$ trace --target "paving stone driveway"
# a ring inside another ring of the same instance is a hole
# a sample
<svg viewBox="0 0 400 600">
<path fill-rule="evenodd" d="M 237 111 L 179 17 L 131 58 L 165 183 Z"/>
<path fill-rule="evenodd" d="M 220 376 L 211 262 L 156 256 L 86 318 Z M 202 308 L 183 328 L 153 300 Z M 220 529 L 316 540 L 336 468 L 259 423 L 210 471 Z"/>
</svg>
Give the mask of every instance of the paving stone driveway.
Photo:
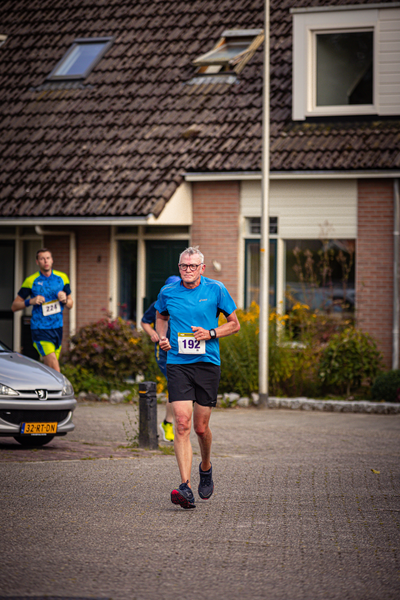
<svg viewBox="0 0 400 600">
<path fill-rule="evenodd" d="M 80 405 L 76 411 L 76 432 L 36 452 L 11 448 L 12 442 L 2 444 L 0 509 L 2 517 L 0 524 L 0 598 L 112 598 L 116 600 L 195 598 L 248 599 L 396 599 L 400 598 L 400 415 L 378 415 L 247 409 L 218 410 L 213 413 L 215 492 L 210 501 L 198 501 L 195 510 L 185 511 L 169 503 L 170 490 L 179 483 L 175 457 L 155 452 L 144 455 L 117 448 L 126 442 L 122 421 L 126 420 L 126 406 Z M 192 483 L 196 491 L 199 456 L 194 454 Z"/>
</svg>

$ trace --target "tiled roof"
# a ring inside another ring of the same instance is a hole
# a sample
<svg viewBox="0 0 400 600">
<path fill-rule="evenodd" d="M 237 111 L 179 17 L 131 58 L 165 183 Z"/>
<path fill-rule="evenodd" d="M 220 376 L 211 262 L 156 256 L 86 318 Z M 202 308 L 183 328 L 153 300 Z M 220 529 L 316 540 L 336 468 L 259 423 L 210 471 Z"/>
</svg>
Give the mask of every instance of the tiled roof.
<svg viewBox="0 0 400 600">
<path fill-rule="evenodd" d="M 0 5 L 0 33 L 9 36 L 0 50 L 0 217 L 77 216 L 145 216 L 151 213 L 158 215 L 188 171 L 259 171 L 261 166 L 262 100 L 262 46 L 233 83 L 222 83 L 220 77 L 203 84 L 189 84 L 196 73 L 191 61 L 212 48 L 225 29 L 254 29 L 263 27 L 263 0 L 67 0 L 8 0 Z M 369 2 L 330 0 L 271 0 L 271 170 L 305 170 L 400 169 L 400 121 L 297 123 L 291 121 L 292 7 L 338 4 L 365 4 Z M 115 43 L 83 83 L 46 82 L 46 78 L 76 38 L 115 36 Z"/>
</svg>

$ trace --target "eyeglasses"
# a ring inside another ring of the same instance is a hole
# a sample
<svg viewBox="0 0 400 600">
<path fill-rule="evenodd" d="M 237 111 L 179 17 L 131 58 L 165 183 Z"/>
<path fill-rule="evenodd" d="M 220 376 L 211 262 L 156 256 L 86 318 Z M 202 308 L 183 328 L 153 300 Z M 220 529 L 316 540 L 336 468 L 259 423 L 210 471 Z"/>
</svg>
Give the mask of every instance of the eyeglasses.
<svg viewBox="0 0 400 600">
<path fill-rule="evenodd" d="M 191 264 L 190 265 L 184 264 L 179 264 L 178 267 L 183 271 L 187 271 L 188 269 L 193 272 L 200 266 L 203 264 L 201 263 L 197 265 Z"/>
</svg>

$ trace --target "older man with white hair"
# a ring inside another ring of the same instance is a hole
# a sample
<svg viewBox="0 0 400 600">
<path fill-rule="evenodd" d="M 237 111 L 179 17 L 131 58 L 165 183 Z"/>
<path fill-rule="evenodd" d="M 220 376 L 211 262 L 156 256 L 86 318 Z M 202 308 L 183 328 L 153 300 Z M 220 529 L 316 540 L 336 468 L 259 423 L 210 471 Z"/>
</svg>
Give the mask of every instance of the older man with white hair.
<svg viewBox="0 0 400 600">
<path fill-rule="evenodd" d="M 239 331 L 240 326 L 236 313 L 236 305 L 225 287 L 221 282 L 204 277 L 205 266 L 204 257 L 198 247 L 189 247 L 181 253 L 178 266 L 180 271 L 181 281 L 162 287 L 156 303 L 156 328 L 160 341 L 160 347 L 168 353 L 167 364 L 169 400 L 172 404 L 175 423 L 175 433 L 174 446 L 182 482 L 171 494 L 171 501 L 186 509 L 195 508 L 195 501 L 191 486 L 192 448 L 190 438 L 192 415 L 194 428 L 198 438 L 202 459 L 199 466 L 200 480 L 198 492 L 202 499 L 210 498 L 214 489 L 211 460 L 212 435 L 209 424 L 212 408 L 216 406 L 220 372 L 219 338 L 231 335 Z M 219 326 L 218 319 L 221 312 L 227 321 Z M 170 337 L 166 338 L 169 323 Z"/>
</svg>

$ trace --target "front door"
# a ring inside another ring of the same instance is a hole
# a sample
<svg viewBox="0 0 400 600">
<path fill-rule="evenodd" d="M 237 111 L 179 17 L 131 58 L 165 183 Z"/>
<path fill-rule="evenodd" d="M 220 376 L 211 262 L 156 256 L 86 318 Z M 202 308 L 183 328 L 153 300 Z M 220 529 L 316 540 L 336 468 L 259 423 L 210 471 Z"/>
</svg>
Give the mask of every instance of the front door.
<svg viewBox="0 0 400 600">
<path fill-rule="evenodd" d="M 188 240 L 148 240 L 146 244 L 146 297 L 144 303 L 143 310 L 146 311 L 149 305 L 156 300 L 161 287 L 165 284 L 165 280 L 172 275 L 179 275 L 178 263 L 180 253 L 188 247 Z"/>
<path fill-rule="evenodd" d="M 11 310 L 11 305 L 14 299 L 14 279 L 15 245 L 14 240 L 2 240 L 0 243 L 0 340 L 13 349 L 13 313 Z"/>
</svg>

